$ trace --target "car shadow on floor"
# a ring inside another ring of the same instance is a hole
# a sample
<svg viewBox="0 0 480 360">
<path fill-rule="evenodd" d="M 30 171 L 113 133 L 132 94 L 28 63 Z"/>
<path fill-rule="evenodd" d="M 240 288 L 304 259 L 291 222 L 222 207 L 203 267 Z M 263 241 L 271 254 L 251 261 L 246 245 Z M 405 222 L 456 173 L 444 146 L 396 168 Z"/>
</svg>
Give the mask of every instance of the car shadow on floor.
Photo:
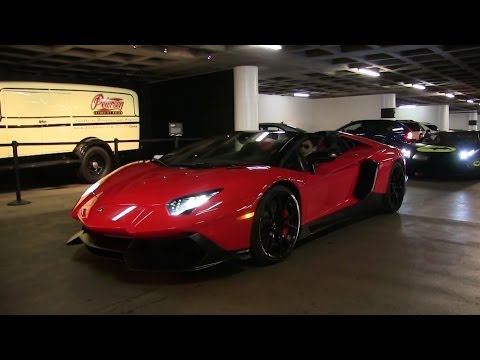
<svg viewBox="0 0 480 360">
<path fill-rule="evenodd" d="M 338 223 L 329 226 L 322 229 L 321 230 L 302 239 L 296 244 L 295 248 L 300 248 L 308 244 L 313 241 L 319 241 L 326 240 L 328 235 L 337 231 L 341 229 L 344 229 L 350 226 L 354 226 L 356 224 L 361 223 L 369 219 L 374 218 L 381 216 L 398 216 L 398 213 L 392 214 L 388 214 L 372 211 L 373 212 L 363 213 L 353 217 L 348 218 Z M 327 240 L 327 244 L 331 243 L 331 240 Z"/>
<path fill-rule="evenodd" d="M 219 279 L 233 277 L 243 272 L 264 267 L 275 266 L 275 264 L 264 266 L 254 264 L 251 259 L 243 260 L 234 260 L 216 265 L 202 270 L 177 272 L 150 271 L 133 271 L 128 269 L 124 261 L 96 255 L 92 254 L 81 244 L 72 256 L 74 261 L 80 263 L 79 266 L 86 266 L 95 268 L 96 271 L 116 277 L 121 282 L 145 284 L 165 285 L 199 283 L 211 281 Z M 388 216 L 393 220 L 398 220 L 399 226 L 401 222 L 399 214 L 380 214 L 372 212 L 359 215 L 348 219 L 340 223 L 330 226 L 303 239 L 297 243 L 294 250 L 306 246 L 313 241 L 326 241 L 327 245 L 333 241 L 327 235 L 334 232 L 378 216 Z M 285 261 L 289 261 L 288 257 Z"/>
<path fill-rule="evenodd" d="M 96 255 L 90 253 L 84 246 L 80 246 L 72 256 L 73 260 L 80 263 L 79 266 L 87 266 L 92 267 L 103 274 L 108 274 L 116 277 L 119 281 L 123 282 L 149 284 L 167 284 L 165 285 L 188 283 L 195 283 L 230 277 L 245 271 L 245 263 L 238 261 L 231 261 L 219 264 L 205 269 L 193 271 L 133 271 L 128 269 L 126 263 L 123 261 Z"/>
</svg>

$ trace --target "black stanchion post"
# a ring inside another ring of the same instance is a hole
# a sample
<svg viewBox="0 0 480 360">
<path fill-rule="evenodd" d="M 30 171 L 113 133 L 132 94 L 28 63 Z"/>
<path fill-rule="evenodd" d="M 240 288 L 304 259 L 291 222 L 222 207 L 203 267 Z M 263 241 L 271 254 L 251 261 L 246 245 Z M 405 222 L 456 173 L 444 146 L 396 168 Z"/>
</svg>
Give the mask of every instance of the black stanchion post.
<svg viewBox="0 0 480 360">
<path fill-rule="evenodd" d="M 21 195 L 21 190 L 20 173 L 19 169 L 18 152 L 18 148 L 17 150 L 18 145 L 17 141 L 12 141 L 14 167 L 16 186 L 16 200 L 8 203 L 9 206 L 23 205 L 31 203 L 30 201 L 22 200 Z"/>
<path fill-rule="evenodd" d="M 119 141 L 116 137 L 114 140 L 114 147 L 115 163 L 116 167 L 119 167 L 120 163 L 119 153 L 118 146 Z"/>
<path fill-rule="evenodd" d="M 173 138 L 174 136 L 174 149 L 177 150 L 179 146 L 179 144 L 178 137 L 174 135 Z"/>
</svg>

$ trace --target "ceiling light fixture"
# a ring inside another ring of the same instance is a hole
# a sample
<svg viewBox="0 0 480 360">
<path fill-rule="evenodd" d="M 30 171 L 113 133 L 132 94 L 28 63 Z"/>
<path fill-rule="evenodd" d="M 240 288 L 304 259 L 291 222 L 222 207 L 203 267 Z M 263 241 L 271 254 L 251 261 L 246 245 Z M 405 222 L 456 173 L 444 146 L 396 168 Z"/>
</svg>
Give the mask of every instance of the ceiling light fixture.
<svg viewBox="0 0 480 360">
<path fill-rule="evenodd" d="M 420 89 L 420 90 L 424 90 L 426 87 L 424 85 L 418 84 L 413 84 L 413 88 Z"/>
<path fill-rule="evenodd" d="M 360 68 L 362 69 L 358 69 L 358 72 L 365 75 L 376 77 L 380 76 L 380 73 L 377 72 L 370 69 L 364 68 Z"/>
<path fill-rule="evenodd" d="M 416 108 L 416 105 L 402 105 L 400 106 L 398 107 L 400 108 Z"/>
<path fill-rule="evenodd" d="M 296 97 L 308 97 L 311 95 L 307 93 L 303 93 L 297 92 L 293 94 Z"/>
<path fill-rule="evenodd" d="M 466 101 L 469 103 L 474 103 L 474 101 L 470 99 Z"/>
<path fill-rule="evenodd" d="M 282 46 L 280 45 L 253 45 L 251 46 L 261 47 L 273 50 L 281 50 L 282 48 Z"/>
<path fill-rule="evenodd" d="M 445 96 L 449 98 L 453 98 L 456 96 L 452 93 L 446 93 Z"/>
<path fill-rule="evenodd" d="M 207 58 L 209 60 L 213 59 L 212 58 L 212 55 L 208 55 Z"/>
<path fill-rule="evenodd" d="M 169 52 L 168 51 L 168 48 L 164 48 L 163 51 L 165 53 Z"/>
</svg>

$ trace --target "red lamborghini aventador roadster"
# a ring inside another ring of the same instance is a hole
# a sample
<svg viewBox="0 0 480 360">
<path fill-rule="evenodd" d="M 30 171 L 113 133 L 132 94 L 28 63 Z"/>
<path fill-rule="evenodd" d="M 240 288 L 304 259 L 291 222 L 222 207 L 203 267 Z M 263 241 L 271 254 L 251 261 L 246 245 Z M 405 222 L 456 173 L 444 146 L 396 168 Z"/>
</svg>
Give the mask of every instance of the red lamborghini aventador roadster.
<svg viewBox="0 0 480 360">
<path fill-rule="evenodd" d="M 68 244 L 85 244 L 92 252 L 124 259 L 130 269 L 141 270 L 191 270 L 205 268 L 233 258 L 251 257 L 258 264 L 270 264 L 280 262 L 290 254 L 297 241 L 334 223 L 372 208 L 395 213 L 402 203 L 406 188 L 405 163 L 400 150 L 362 137 L 338 132 L 299 133 L 277 132 L 236 132 L 229 135 L 214 137 L 183 148 L 162 157 L 156 156 L 152 160 L 125 165 L 88 188 L 72 210 L 72 216 L 81 222 L 83 229 L 69 240 Z"/>
</svg>

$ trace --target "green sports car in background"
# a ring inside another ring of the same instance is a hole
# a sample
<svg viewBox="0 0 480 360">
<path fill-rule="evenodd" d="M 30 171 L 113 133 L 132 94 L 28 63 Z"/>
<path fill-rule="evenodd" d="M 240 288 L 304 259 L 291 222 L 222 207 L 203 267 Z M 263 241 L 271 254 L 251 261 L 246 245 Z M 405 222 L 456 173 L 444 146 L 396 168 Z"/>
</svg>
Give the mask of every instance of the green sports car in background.
<svg viewBox="0 0 480 360">
<path fill-rule="evenodd" d="M 427 135 L 421 142 L 412 144 L 403 148 L 402 151 L 406 160 L 407 168 L 408 175 L 443 175 L 447 176 L 466 175 L 480 175 L 480 131 L 462 131 L 452 132 L 442 131 Z"/>
</svg>

